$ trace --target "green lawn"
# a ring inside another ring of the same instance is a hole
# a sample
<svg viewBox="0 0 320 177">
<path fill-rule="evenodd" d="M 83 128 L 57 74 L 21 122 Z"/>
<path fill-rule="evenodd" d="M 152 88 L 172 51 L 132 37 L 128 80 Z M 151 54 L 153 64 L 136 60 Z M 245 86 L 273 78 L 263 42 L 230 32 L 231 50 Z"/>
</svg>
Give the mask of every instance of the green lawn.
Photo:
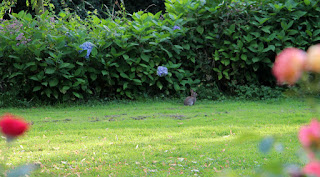
<svg viewBox="0 0 320 177">
<path fill-rule="evenodd" d="M 295 154 L 301 148 L 296 135 L 300 126 L 307 123 L 316 115 L 305 102 L 297 100 L 288 100 L 284 99 L 277 101 L 260 101 L 256 102 L 250 101 L 198 101 L 195 106 L 188 107 L 177 101 L 157 101 L 118 103 L 113 102 L 104 105 L 90 106 L 69 106 L 45 107 L 22 109 L 0 109 L 0 113 L 10 112 L 23 117 L 27 120 L 33 122 L 31 129 L 26 135 L 18 139 L 10 150 L 7 165 L 11 167 L 31 162 L 41 162 L 41 169 L 34 172 L 33 176 L 77 176 L 76 174 L 83 176 L 191 176 L 197 174 L 201 176 L 217 176 L 226 171 L 232 171 L 238 176 L 251 175 L 260 166 L 278 159 L 284 162 L 299 163 L 299 159 Z M 280 153 L 273 150 L 268 154 L 259 153 L 258 147 L 260 139 L 268 135 L 273 135 L 279 143 L 283 144 L 283 151 Z M 0 146 L 3 150 L 6 141 L 2 138 L 0 142 Z"/>
</svg>

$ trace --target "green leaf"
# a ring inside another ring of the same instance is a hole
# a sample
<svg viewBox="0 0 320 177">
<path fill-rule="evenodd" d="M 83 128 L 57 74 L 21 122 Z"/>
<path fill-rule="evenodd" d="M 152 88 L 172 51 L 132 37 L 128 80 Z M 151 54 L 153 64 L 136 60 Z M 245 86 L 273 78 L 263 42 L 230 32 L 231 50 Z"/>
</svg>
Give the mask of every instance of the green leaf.
<svg viewBox="0 0 320 177">
<path fill-rule="evenodd" d="M 307 14 L 307 11 L 296 11 L 291 14 L 294 16 L 294 20 L 296 20 Z"/>
<path fill-rule="evenodd" d="M 319 41 L 320 41 L 320 37 L 317 37 L 313 39 L 314 42 Z"/>
<path fill-rule="evenodd" d="M 18 63 L 13 63 L 13 66 L 18 69 L 21 70 L 22 69 L 22 65 L 16 64 Z"/>
<path fill-rule="evenodd" d="M 237 44 L 238 49 L 242 49 L 243 45 L 243 42 L 239 40 L 238 41 L 238 46 Z"/>
<path fill-rule="evenodd" d="M 190 45 L 188 44 L 184 44 L 182 45 L 184 49 L 189 50 L 190 50 Z"/>
<path fill-rule="evenodd" d="M 129 79 L 128 75 L 123 72 L 122 73 L 121 71 L 120 76 L 124 78 Z"/>
<path fill-rule="evenodd" d="M 271 33 L 270 30 L 271 26 L 265 26 L 261 28 L 261 30 L 269 34 Z"/>
<path fill-rule="evenodd" d="M 310 5 L 310 0 L 304 0 L 304 2 L 307 6 Z"/>
<path fill-rule="evenodd" d="M 125 82 L 123 85 L 123 90 L 127 90 L 126 89 L 128 86 L 128 82 Z"/>
<path fill-rule="evenodd" d="M 242 60 L 246 61 L 247 59 L 247 55 L 243 54 L 242 53 L 241 58 Z"/>
<path fill-rule="evenodd" d="M 318 29 L 313 32 L 313 36 L 318 36 L 320 33 L 320 29 Z"/>
<path fill-rule="evenodd" d="M 252 59 L 253 63 L 255 63 L 261 60 L 257 57 L 255 57 Z"/>
<path fill-rule="evenodd" d="M 70 87 L 68 86 L 63 86 L 61 90 L 59 91 L 64 94 L 65 94 L 68 89 L 69 91 Z"/>
<path fill-rule="evenodd" d="M 184 48 L 179 45 L 174 45 L 175 47 L 181 50 L 184 50 L 182 49 Z"/>
<path fill-rule="evenodd" d="M 55 68 L 46 68 L 45 73 L 47 74 L 51 74 L 55 73 Z"/>
<path fill-rule="evenodd" d="M 74 76 L 79 76 L 81 74 L 82 70 L 82 68 L 79 68 L 75 71 Z"/>
<path fill-rule="evenodd" d="M 275 51 L 275 46 L 274 45 L 270 45 L 261 52 L 266 52 L 270 50 Z"/>
<path fill-rule="evenodd" d="M 109 73 L 105 70 L 102 70 L 101 72 L 103 76 L 107 75 Z"/>
<path fill-rule="evenodd" d="M 200 33 L 202 35 L 204 31 L 204 29 L 200 24 L 196 29 L 198 33 Z"/>
<path fill-rule="evenodd" d="M 126 96 L 132 99 L 133 98 L 130 91 L 125 91 Z"/>
<path fill-rule="evenodd" d="M 19 75 L 23 75 L 24 74 L 20 72 L 16 72 L 16 73 L 11 74 L 9 78 L 12 78 Z"/>
<path fill-rule="evenodd" d="M 35 62 L 28 62 L 27 64 L 26 62 L 25 68 L 27 68 L 31 66 L 35 66 L 36 65 Z"/>
<path fill-rule="evenodd" d="M 50 98 L 51 97 L 51 93 L 52 93 L 51 89 L 47 88 L 44 92 L 46 95 L 46 96 Z"/>
<path fill-rule="evenodd" d="M 230 63 L 229 57 L 228 59 L 221 60 L 221 63 L 225 65 L 226 66 L 228 66 Z"/>
<path fill-rule="evenodd" d="M 160 90 L 162 90 L 163 86 L 161 82 L 159 81 L 157 81 L 157 85 Z"/>
<path fill-rule="evenodd" d="M 97 16 L 93 15 L 92 14 L 92 19 L 94 24 L 99 24 L 100 22 L 100 20 Z"/>
<path fill-rule="evenodd" d="M 169 58 L 171 58 L 173 56 L 172 53 L 165 49 L 164 47 L 160 46 L 160 48 L 168 54 Z"/>
<path fill-rule="evenodd" d="M 33 92 L 35 92 L 41 90 L 42 87 L 41 86 L 37 86 L 33 88 Z"/>
<path fill-rule="evenodd" d="M 304 2 L 308 7 L 310 4 L 310 0 L 304 0 Z"/>
<path fill-rule="evenodd" d="M 59 66 L 59 68 L 72 68 L 75 66 L 73 64 L 69 63 L 61 63 Z"/>
<path fill-rule="evenodd" d="M 145 55 L 143 52 L 141 55 L 142 60 L 147 61 L 145 62 L 149 62 L 149 55 Z"/>
<path fill-rule="evenodd" d="M 67 16 L 66 15 L 63 11 L 60 11 L 59 16 L 63 18 Z"/>
<path fill-rule="evenodd" d="M 229 72 L 228 74 L 229 69 L 227 69 L 223 71 L 223 73 L 225 76 L 229 76 Z"/>
<path fill-rule="evenodd" d="M 57 78 L 54 78 L 49 81 L 49 85 L 50 87 L 54 87 L 58 85 L 59 81 Z"/>
<path fill-rule="evenodd" d="M 39 78 L 35 76 L 31 76 L 30 78 L 29 76 L 29 79 L 37 81 L 41 81 L 40 80 Z"/>
<path fill-rule="evenodd" d="M 178 91 L 180 90 L 180 86 L 175 82 L 174 83 L 174 88 L 177 92 Z"/>
<path fill-rule="evenodd" d="M 281 25 L 282 29 L 287 30 L 288 28 L 287 29 L 287 24 L 285 22 L 281 22 Z"/>
<path fill-rule="evenodd" d="M 310 30 L 306 30 L 306 32 L 311 38 L 312 36 L 312 32 Z"/>
<path fill-rule="evenodd" d="M 97 79 L 97 75 L 95 74 L 90 74 L 90 79 L 91 77 L 92 81 L 95 81 Z"/>
<path fill-rule="evenodd" d="M 223 77 L 222 73 L 220 71 L 218 74 L 218 80 L 221 80 Z"/>
<path fill-rule="evenodd" d="M 138 85 L 142 85 L 142 84 L 141 80 L 137 79 L 133 79 L 134 82 Z"/>
<path fill-rule="evenodd" d="M 259 25 L 261 25 L 266 22 L 266 21 L 270 19 L 271 18 L 260 18 L 256 16 L 253 17 L 261 24 Z"/>
<path fill-rule="evenodd" d="M 230 35 L 235 32 L 235 24 L 234 24 L 230 25 L 230 26 L 228 30 L 228 32 Z"/>
<path fill-rule="evenodd" d="M 130 59 L 129 58 L 129 56 L 125 54 L 124 56 L 123 54 L 123 58 L 126 60 Z"/>
<path fill-rule="evenodd" d="M 245 35 L 244 37 L 247 42 L 251 42 L 253 39 L 253 38 L 249 33 L 246 37 Z"/>
<path fill-rule="evenodd" d="M 74 93 L 72 94 L 78 98 L 82 98 L 82 95 L 76 92 L 72 92 Z"/>
</svg>

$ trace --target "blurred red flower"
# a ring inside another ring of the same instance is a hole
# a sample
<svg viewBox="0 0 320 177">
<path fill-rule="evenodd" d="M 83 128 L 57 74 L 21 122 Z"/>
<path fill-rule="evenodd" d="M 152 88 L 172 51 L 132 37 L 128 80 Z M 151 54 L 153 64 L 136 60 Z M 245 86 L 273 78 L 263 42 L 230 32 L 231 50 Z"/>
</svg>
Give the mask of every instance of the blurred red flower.
<svg viewBox="0 0 320 177">
<path fill-rule="evenodd" d="M 7 113 L 2 116 L 1 115 L 0 125 L 1 131 L 6 137 L 13 138 L 21 135 L 29 128 L 29 124 L 22 119 L 15 116 L 9 113 Z"/>
<path fill-rule="evenodd" d="M 307 55 L 306 68 L 307 70 L 315 72 L 320 73 L 320 44 L 315 45 L 311 46 L 310 46 L 308 50 L 307 51 Z"/>
<path fill-rule="evenodd" d="M 316 177 L 320 177 L 320 162 L 314 161 L 312 162 L 311 162 L 304 167 L 304 173 L 309 174 L 307 175 L 312 175 Z"/>
<path fill-rule="evenodd" d="M 310 124 L 311 125 L 303 126 L 302 126 L 299 132 L 299 139 L 302 145 L 306 148 L 320 148 L 320 122 L 315 119 L 313 119 Z"/>
<path fill-rule="evenodd" d="M 278 82 L 282 84 L 286 83 L 292 85 L 296 83 L 300 78 L 305 68 L 305 64 L 307 59 L 307 55 L 306 52 L 300 49 L 294 48 L 287 48 L 282 51 L 282 52 L 278 54 L 275 60 L 272 70 L 273 75 L 275 76 Z"/>
</svg>

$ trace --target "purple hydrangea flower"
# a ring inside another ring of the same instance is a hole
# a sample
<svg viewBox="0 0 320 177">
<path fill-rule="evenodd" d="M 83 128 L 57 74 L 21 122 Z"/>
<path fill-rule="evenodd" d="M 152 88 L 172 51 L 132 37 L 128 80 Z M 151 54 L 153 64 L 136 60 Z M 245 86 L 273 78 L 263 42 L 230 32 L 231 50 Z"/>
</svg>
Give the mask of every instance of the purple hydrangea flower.
<svg viewBox="0 0 320 177">
<path fill-rule="evenodd" d="M 50 22 L 53 23 L 55 22 L 55 18 L 54 17 L 50 17 Z"/>
<path fill-rule="evenodd" d="M 20 33 L 16 38 L 16 40 L 22 40 L 26 37 L 24 37 L 24 33 Z"/>
<path fill-rule="evenodd" d="M 180 30 L 181 28 L 179 26 L 175 25 L 173 28 L 173 30 Z"/>
<path fill-rule="evenodd" d="M 157 71 L 157 75 L 161 77 L 166 76 L 168 73 L 168 69 L 166 67 L 162 66 L 158 66 Z"/>
<path fill-rule="evenodd" d="M 84 49 L 82 50 L 80 50 L 79 52 L 80 54 L 83 50 L 87 50 L 87 56 L 86 54 L 85 58 L 88 59 L 91 52 L 93 48 L 94 44 L 90 42 L 86 42 L 82 44 L 81 43 L 80 48 Z"/>
</svg>

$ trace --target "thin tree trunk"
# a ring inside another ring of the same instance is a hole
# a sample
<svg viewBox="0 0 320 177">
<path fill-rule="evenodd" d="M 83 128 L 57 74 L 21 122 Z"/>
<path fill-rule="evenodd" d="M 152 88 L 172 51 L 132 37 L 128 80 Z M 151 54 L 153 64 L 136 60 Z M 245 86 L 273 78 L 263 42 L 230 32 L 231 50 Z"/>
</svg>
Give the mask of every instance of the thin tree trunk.
<svg viewBox="0 0 320 177">
<path fill-rule="evenodd" d="M 35 8 L 35 11 L 37 15 L 43 14 L 45 10 L 44 8 L 43 1 L 44 0 L 37 0 L 37 4 Z"/>
</svg>

